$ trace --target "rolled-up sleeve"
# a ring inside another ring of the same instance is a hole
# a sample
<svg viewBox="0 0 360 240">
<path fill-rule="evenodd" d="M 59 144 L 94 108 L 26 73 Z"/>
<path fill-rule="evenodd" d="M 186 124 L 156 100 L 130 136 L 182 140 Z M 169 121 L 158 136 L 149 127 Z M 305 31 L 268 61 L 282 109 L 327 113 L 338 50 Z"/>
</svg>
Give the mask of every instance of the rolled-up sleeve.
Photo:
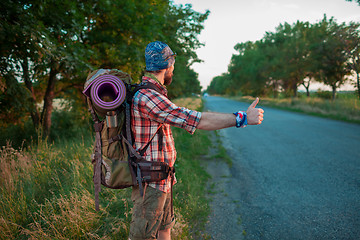
<svg viewBox="0 0 360 240">
<path fill-rule="evenodd" d="M 176 127 L 184 129 L 193 135 L 200 121 L 201 117 L 201 112 L 200 112 L 177 106 L 173 103 L 165 96 L 151 89 L 141 89 L 135 96 L 135 100 L 137 103 L 139 114 L 143 117 L 149 118 L 154 121 L 161 123 L 165 123 Z M 146 93 L 151 90 L 151 95 Z"/>
</svg>

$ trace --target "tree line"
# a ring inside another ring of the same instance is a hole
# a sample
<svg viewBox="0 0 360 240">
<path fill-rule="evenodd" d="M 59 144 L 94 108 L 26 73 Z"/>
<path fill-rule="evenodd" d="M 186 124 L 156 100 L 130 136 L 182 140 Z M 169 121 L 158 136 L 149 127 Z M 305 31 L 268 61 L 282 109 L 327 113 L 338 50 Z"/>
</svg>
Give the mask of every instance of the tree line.
<svg viewBox="0 0 360 240">
<path fill-rule="evenodd" d="M 198 36 L 202 29 L 209 12 L 201 13 L 194 11 L 191 5 L 176 5 L 170 0 L 116 0 L 112 1 L 102 0 L 67 0 L 59 1 L 55 0 L 43 1 L 3 0 L 0 4 L 1 8 L 0 39 L 0 113 L 1 127 L 5 127 L 9 124 L 22 124 L 27 118 L 31 117 L 34 127 L 42 130 L 46 134 L 50 131 L 53 108 L 53 99 L 58 98 L 63 98 L 79 111 L 86 111 L 82 94 L 83 85 L 89 71 L 99 68 L 116 68 L 129 73 L 135 81 L 139 81 L 145 67 L 144 54 L 145 47 L 149 42 L 157 40 L 166 42 L 177 54 L 173 85 L 169 89 L 169 97 L 176 97 L 182 94 L 200 93 L 201 89 L 196 73 L 190 68 L 193 63 L 200 61 L 194 51 L 202 45 L 198 40 Z"/>
<path fill-rule="evenodd" d="M 277 97 L 279 92 L 284 92 L 289 96 L 297 96 L 299 86 L 304 86 L 308 96 L 311 83 L 320 82 L 332 87 L 332 98 L 334 99 L 338 88 L 342 86 L 350 77 L 355 75 L 357 89 L 360 97 L 359 77 L 360 71 L 360 24 L 354 22 L 338 24 L 335 19 L 325 16 L 322 20 L 312 24 L 308 22 L 298 21 L 292 24 L 287 23 L 281 24 L 277 27 L 275 32 L 267 32 L 262 39 L 254 42 L 250 41 L 236 45 L 235 49 L 238 53 L 232 56 L 227 72 L 213 79 L 207 90 L 211 94 L 229 94 L 264 95 Z"/>
</svg>

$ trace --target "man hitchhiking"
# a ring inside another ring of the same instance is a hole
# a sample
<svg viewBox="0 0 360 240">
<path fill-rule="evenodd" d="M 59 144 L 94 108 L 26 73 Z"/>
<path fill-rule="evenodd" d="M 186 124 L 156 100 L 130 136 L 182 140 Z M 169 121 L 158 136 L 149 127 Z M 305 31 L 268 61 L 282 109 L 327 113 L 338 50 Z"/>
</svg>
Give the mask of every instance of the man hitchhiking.
<svg viewBox="0 0 360 240">
<path fill-rule="evenodd" d="M 255 108 L 259 100 L 258 98 L 250 105 L 246 112 L 239 111 L 234 113 L 225 114 L 223 113 L 199 112 L 181 107 L 177 106 L 168 99 L 166 86 L 171 84 L 173 75 L 175 60 L 175 55 L 168 45 L 158 40 L 147 45 L 145 50 L 146 72 L 141 80 L 144 82 L 149 82 L 156 85 L 160 90 L 160 92 L 149 88 L 145 88 L 138 91 L 133 98 L 132 107 L 132 117 L 131 122 L 134 135 L 134 146 L 136 150 L 140 150 L 153 138 L 143 155 L 146 160 L 151 161 L 165 162 L 171 167 L 173 167 L 176 159 L 176 152 L 173 138 L 170 126 L 178 127 L 186 130 L 192 135 L 196 129 L 210 130 L 214 130 L 232 127 L 244 127 L 247 125 L 259 125 L 263 120 L 263 110 L 259 108 Z M 139 187 L 133 187 L 132 200 L 134 204 L 129 239 L 133 240 L 146 239 L 171 239 L 170 233 L 175 221 L 173 213 L 172 198 L 172 186 L 176 181 L 173 176 L 169 177 L 159 182 L 151 183 L 144 185 L 144 194 L 141 194 Z"/>
</svg>

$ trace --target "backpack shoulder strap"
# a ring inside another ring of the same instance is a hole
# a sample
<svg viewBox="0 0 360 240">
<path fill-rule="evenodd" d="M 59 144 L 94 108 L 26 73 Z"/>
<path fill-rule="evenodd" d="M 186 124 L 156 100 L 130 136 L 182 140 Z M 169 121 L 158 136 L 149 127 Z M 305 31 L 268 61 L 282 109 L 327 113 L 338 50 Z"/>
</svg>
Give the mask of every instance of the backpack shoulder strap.
<svg viewBox="0 0 360 240">
<path fill-rule="evenodd" d="M 135 86 L 130 93 L 131 95 L 131 99 L 133 98 L 136 93 L 137 92 L 142 89 L 152 89 L 159 93 L 163 95 L 162 91 L 160 87 L 153 83 L 147 82 L 142 82 L 142 83 L 135 85 Z M 139 153 L 142 157 L 145 152 L 156 135 L 156 134 L 161 133 L 161 129 L 163 125 L 161 123 L 154 135 L 150 138 L 148 142 L 143 148 L 139 150 Z M 130 106 L 131 102 L 129 102 L 128 109 L 127 116 L 130 116 Z M 129 122 L 126 127 L 128 131 L 129 128 L 130 130 L 130 119 L 126 122 Z M 132 143 L 131 140 L 129 141 L 129 137 L 127 137 L 127 139 L 130 143 Z M 161 140 L 162 138 L 162 133 L 161 135 Z"/>
<path fill-rule="evenodd" d="M 132 98 L 135 94 L 135 93 L 141 89 L 152 89 L 161 94 L 164 95 L 163 92 L 163 91 L 160 87 L 153 83 L 149 82 L 142 82 L 142 83 L 135 85 L 134 89 L 132 91 Z"/>
<path fill-rule="evenodd" d="M 159 134 L 160 129 L 162 128 L 163 124 L 160 124 L 157 130 L 149 140 L 147 144 L 141 149 L 139 151 L 140 155 L 143 156 L 149 146 L 153 139 L 156 135 L 158 132 Z M 162 134 L 161 137 L 162 139 Z"/>
<path fill-rule="evenodd" d="M 95 112 L 93 108 L 91 100 L 88 97 L 87 100 L 89 108 L 89 112 L 90 112 L 94 122 L 95 138 L 94 160 L 94 174 L 93 179 L 94 183 L 95 203 L 95 207 L 96 211 L 99 211 L 99 193 L 101 190 L 101 166 L 102 162 L 101 143 L 101 132 L 103 127 L 103 123 L 100 121 Z"/>
</svg>

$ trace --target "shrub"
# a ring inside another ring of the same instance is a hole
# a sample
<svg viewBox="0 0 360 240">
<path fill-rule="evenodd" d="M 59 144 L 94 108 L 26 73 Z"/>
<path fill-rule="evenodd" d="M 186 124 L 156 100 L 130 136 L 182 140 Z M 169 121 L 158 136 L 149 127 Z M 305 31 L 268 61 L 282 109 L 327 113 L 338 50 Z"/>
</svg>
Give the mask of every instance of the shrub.
<svg viewBox="0 0 360 240">
<path fill-rule="evenodd" d="M 316 96 L 323 99 L 332 99 L 332 92 L 328 91 L 324 91 L 320 89 L 316 92 Z"/>
</svg>

